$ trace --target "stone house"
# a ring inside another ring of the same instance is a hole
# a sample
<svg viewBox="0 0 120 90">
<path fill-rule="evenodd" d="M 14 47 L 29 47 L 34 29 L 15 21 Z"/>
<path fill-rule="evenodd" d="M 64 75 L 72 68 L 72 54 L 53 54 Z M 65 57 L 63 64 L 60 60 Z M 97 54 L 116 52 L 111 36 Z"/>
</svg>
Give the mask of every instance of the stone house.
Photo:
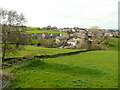
<svg viewBox="0 0 120 90">
<path fill-rule="evenodd" d="M 79 33 L 83 34 L 87 31 L 84 30 L 79 30 Z"/>
<path fill-rule="evenodd" d="M 55 39 L 55 43 L 58 45 L 62 45 L 66 43 L 67 43 L 67 39 L 64 37 L 58 37 Z"/>
<path fill-rule="evenodd" d="M 72 38 L 72 39 L 69 40 L 68 39 L 67 44 L 75 46 L 77 44 L 77 40 L 76 40 Z"/>
<path fill-rule="evenodd" d="M 85 34 L 77 33 L 73 33 L 73 37 L 76 37 L 84 39 L 85 38 Z"/>
<path fill-rule="evenodd" d="M 42 33 L 42 38 L 45 39 L 51 38 L 51 34 L 49 33 Z"/>
<path fill-rule="evenodd" d="M 65 37 L 63 38 L 68 39 L 69 38 L 69 34 L 65 33 L 60 33 L 60 37 Z"/>
<path fill-rule="evenodd" d="M 56 37 L 60 36 L 60 33 L 51 33 L 51 38 L 56 38 Z"/>
<path fill-rule="evenodd" d="M 113 34 L 108 32 L 107 33 L 106 31 L 105 36 L 112 37 L 113 37 Z"/>
</svg>

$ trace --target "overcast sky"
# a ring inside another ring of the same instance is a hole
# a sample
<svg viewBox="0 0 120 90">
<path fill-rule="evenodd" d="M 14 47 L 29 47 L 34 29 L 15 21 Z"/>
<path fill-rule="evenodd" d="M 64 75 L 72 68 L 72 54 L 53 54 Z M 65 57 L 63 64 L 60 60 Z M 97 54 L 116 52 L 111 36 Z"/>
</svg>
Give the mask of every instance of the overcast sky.
<svg viewBox="0 0 120 90">
<path fill-rule="evenodd" d="M 118 27 L 118 1 L 120 0 L 0 0 L 0 8 L 6 8 L 18 11 L 19 13 L 23 12 L 28 21 L 26 25 L 29 26 L 39 27 L 43 27 L 48 25 L 60 27 L 72 27 L 76 26 L 79 27 L 88 28 L 92 26 L 98 26 L 101 28 L 106 28 L 117 29 Z"/>
</svg>

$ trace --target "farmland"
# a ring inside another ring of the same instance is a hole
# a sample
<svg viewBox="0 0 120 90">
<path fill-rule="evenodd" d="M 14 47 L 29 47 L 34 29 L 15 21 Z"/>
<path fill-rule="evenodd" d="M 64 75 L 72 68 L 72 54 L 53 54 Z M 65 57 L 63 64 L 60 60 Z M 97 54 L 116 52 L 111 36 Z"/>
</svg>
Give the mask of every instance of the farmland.
<svg viewBox="0 0 120 90">
<path fill-rule="evenodd" d="M 5 71 L 13 71 L 15 78 L 10 84 L 10 87 L 15 88 L 117 88 L 118 78 L 118 58 L 117 43 L 117 39 L 111 38 L 112 39 L 108 39 L 114 44 L 113 46 L 109 46 L 109 50 L 103 51 L 91 51 L 77 54 L 71 55 L 61 56 L 53 58 L 33 58 L 16 64 L 11 67 L 5 69 Z M 47 51 L 52 54 L 54 51 L 54 49 L 49 52 L 50 50 L 44 48 L 45 51 Z M 35 51 L 39 50 L 39 49 L 35 49 Z M 42 49 L 42 48 L 40 49 L 41 51 Z"/>
<path fill-rule="evenodd" d="M 46 58 L 42 59 L 38 58 L 34 58 L 23 63 L 20 63 L 10 68 L 7 69 L 9 70 L 13 70 L 15 74 L 16 78 L 12 83 L 11 81 L 12 87 L 17 88 L 108 88 L 106 87 L 116 88 L 117 86 L 118 75 L 117 73 L 118 69 L 117 66 L 118 62 L 117 57 L 117 51 L 90 51 L 92 52 L 87 52 L 79 54 L 67 56 L 63 56 L 55 58 Z"/>
<path fill-rule="evenodd" d="M 24 48 L 15 52 L 17 53 L 14 54 L 10 53 L 12 54 L 8 53 L 6 56 L 6 58 L 10 58 L 14 57 L 14 58 L 26 56 L 29 57 L 37 55 L 51 55 L 59 53 L 66 53 L 76 51 L 83 50 L 85 49 L 66 49 L 52 48 L 38 47 L 30 45 L 25 45 L 20 47 Z"/>
<path fill-rule="evenodd" d="M 59 32 L 51 30 L 36 30 L 30 31 L 30 30 L 25 32 L 30 33 L 62 33 L 64 32 Z"/>
<path fill-rule="evenodd" d="M 76 88 L 80 89 L 87 88 L 103 88 L 101 89 L 107 88 L 118 89 L 119 87 L 118 71 L 118 66 L 119 62 L 118 61 L 119 45 L 118 40 L 120 37 L 115 18 L 113 14 L 116 14 L 115 4 L 111 1 L 107 3 L 102 1 L 102 3 L 98 1 L 97 3 L 94 1 L 91 3 L 73 1 L 73 0 L 68 3 L 68 1 L 54 1 L 54 4 L 52 1 L 48 2 L 40 0 L 36 1 L 25 2 L 21 1 L 14 2 L 10 1 L 7 5 L 4 0 L 0 4 L 4 6 L 0 8 L 0 25 L 1 31 L 0 35 L 1 37 L 0 46 L 1 53 L 0 51 L 1 64 L 0 62 L 1 67 L 0 74 L 1 78 L 0 79 L 0 89 L 7 89 L 36 88 L 58 89 L 67 88 L 73 89 Z M 113 5 L 111 10 L 109 10 L 103 6 L 110 7 Z M 101 14 L 105 18 L 101 20 Z M 9 9 L 9 5 L 12 6 L 12 9 Z M 99 9 L 104 9 L 104 13 L 102 10 Z M 103 7 L 99 7 L 100 4 Z M 18 11 L 15 10 L 16 7 Z M 19 11 L 24 11 L 24 13 Z M 7 6 L 7 8 L 3 8 Z"/>
<path fill-rule="evenodd" d="M 53 30 L 42 29 L 38 30 L 37 28 L 28 27 L 26 31 L 25 29 L 25 32 L 30 33 L 64 33 L 62 32 L 61 32 Z"/>
</svg>

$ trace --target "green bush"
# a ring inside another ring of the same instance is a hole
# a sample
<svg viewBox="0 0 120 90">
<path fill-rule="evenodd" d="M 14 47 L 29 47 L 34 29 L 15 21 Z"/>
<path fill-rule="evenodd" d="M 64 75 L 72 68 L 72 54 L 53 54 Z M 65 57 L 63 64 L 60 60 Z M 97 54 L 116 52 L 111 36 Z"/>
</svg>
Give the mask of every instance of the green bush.
<svg viewBox="0 0 120 90">
<path fill-rule="evenodd" d="M 107 44 L 112 47 L 116 46 L 112 43 Z"/>
<path fill-rule="evenodd" d="M 57 45 L 53 45 L 52 48 L 57 48 L 58 46 Z"/>
<path fill-rule="evenodd" d="M 40 40 L 38 39 L 32 39 L 30 42 L 31 45 L 35 45 L 40 43 Z"/>
</svg>

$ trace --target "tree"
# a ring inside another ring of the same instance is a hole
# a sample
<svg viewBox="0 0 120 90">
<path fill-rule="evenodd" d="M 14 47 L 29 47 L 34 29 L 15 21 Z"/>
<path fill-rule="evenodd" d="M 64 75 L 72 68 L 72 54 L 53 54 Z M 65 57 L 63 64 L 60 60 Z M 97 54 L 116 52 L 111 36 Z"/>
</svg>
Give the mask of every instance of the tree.
<svg viewBox="0 0 120 90">
<path fill-rule="evenodd" d="M 1 22 L 0 22 L 3 26 L 4 23 L 4 25 L 15 26 L 22 26 L 26 21 L 25 17 L 24 16 L 22 12 L 20 15 L 16 13 L 18 12 L 14 10 L 9 10 L 0 8 L 0 14 Z"/>
<path fill-rule="evenodd" d="M 85 33 L 85 38 L 84 43 L 82 47 L 84 47 L 89 50 L 90 49 L 91 49 L 92 40 L 90 39 L 88 33 L 89 35 L 89 31 L 87 29 Z"/>
<path fill-rule="evenodd" d="M 100 42 L 101 40 L 102 42 L 104 38 L 102 38 L 100 34 L 102 34 L 100 31 L 102 30 L 97 26 L 92 26 L 94 27 L 90 27 L 89 30 L 92 34 L 91 39 L 89 39 L 90 45 L 90 49 L 105 49 L 105 45 L 104 47 Z M 90 43 L 90 41 L 91 41 L 91 42 Z"/>
<path fill-rule="evenodd" d="M 14 53 L 17 48 L 18 48 L 19 44 L 25 44 L 26 42 L 27 39 L 28 41 L 28 38 L 26 38 L 27 36 L 19 31 L 19 27 L 23 25 L 26 20 L 23 14 L 21 12 L 20 16 L 15 10 L 9 10 L 0 8 L 0 18 L 1 22 L 0 20 L 0 25 L 2 25 L 2 58 L 3 62 L 4 60 L 6 53 Z M 16 44 L 16 48 L 15 46 Z"/>
<path fill-rule="evenodd" d="M 55 44 L 55 39 L 40 39 L 40 44 L 37 45 L 39 46 L 43 46 L 48 48 L 52 48 Z"/>
<path fill-rule="evenodd" d="M 54 26 L 52 27 L 51 28 L 51 29 L 56 30 L 58 29 L 56 28 L 58 27 Z"/>
<path fill-rule="evenodd" d="M 10 31 L 8 31 L 9 34 L 8 35 L 9 39 L 8 37 L 8 41 L 15 44 L 16 48 L 19 48 L 19 45 L 28 44 L 29 42 L 29 35 L 27 33 L 21 32 L 17 30 L 12 32 Z"/>
<path fill-rule="evenodd" d="M 48 25 L 47 28 L 47 30 L 50 30 L 51 29 L 51 25 Z"/>
<path fill-rule="evenodd" d="M 73 27 L 73 29 L 77 30 L 78 29 L 80 28 L 78 27 Z"/>
<path fill-rule="evenodd" d="M 97 26 L 92 26 L 94 27 L 90 27 L 89 29 L 92 33 L 93 34 L 93 38 L 97 38 L 99 33 L 98 33 L 100 30 L 101 29 Z"/>
</svg>

